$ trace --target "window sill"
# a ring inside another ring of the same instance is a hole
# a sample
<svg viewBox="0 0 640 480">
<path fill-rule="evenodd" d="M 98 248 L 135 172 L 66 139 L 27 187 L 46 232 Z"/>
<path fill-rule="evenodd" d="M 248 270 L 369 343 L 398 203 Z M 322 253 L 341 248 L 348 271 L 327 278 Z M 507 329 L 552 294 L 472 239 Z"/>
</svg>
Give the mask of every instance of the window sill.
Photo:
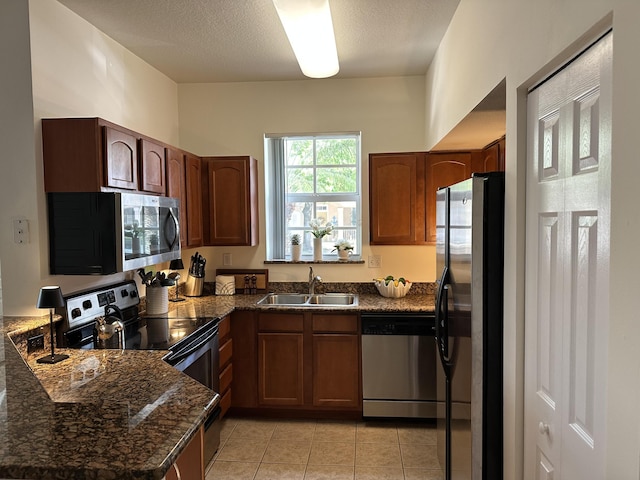
<svg viewBox="0 0 640 480">
<path fill-rule="evenodd" d="M 344 265 L 363 264 L 366 262 L 361 259 L 348 260 L 328 259 L 320 261 L 308 260 L 302 260 L 295 262 L 288 259 L 284 259 L 280 260 L 265 260 L 263 264 L 289 264 L 293 265 L 310 264 L 336 264 Z"/>
</svg>

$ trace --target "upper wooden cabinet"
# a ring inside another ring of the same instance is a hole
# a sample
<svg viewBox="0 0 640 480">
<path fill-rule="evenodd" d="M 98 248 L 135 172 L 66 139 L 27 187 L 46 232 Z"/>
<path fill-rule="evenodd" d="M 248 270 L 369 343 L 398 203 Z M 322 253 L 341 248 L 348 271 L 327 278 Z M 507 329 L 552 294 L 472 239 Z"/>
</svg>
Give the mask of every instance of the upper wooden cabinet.
<svg viewBox="0 0 640 480">
<path fill-rule="evenodd" d="M 408 153 L 369 154 L 370 202 L 370 244 L 425 244 L 425 165 L 426 153 L 422 152 L 406 152 Z"/>
<path fill-rule="evenodd" d="M 180 199 L 180 214 L 181 222 L 180 239 L 182 247 L 196 247 L 202 245 L 202 207 L 201 170 L 201 158 L 194 155 L 175 148 L 166 148 L 167 195 Z"/>
<path fill-rule="evenodd" d="M 492 171 L 505 171 L 505 137 L 502 138 L 486 146 L 482 152 L 482 164 L 483 171 L 489 172 Z"/>
<path fill-rule="evenodd" d="M 436 243 L 436 221 L 435 217 L 436 213 L 435 207 L 436 193 L 439 188 L 448 186 L 471 177 L 472 169 L 472 160 L 473 156 L 471 152 L 453 152 L 449 153 L 429 153 L 426 157 L 426 188 L 427 192 L 426 205 L 426 243 Z"/>
<path fill-rule="evenodd" d="M 203 157 L 203 174 L 202 176 L 204 245 L 255 246 L 258 242 L 257 160 L 246 155 L 236 157 Z"/>
<path fill-rule="evenodd" d="M 45 192 L 86 191 L 95 191 L 119 189 L 140 191 L 163 195 L 166 193 L 164 148 L 161 144 L 132 131 L 98 118 L 42 119 L 44 176 Z"/>
<path fill-rule="evenodd" d="M 435 197 L 438 188 L 445 187 L 469 178 L 473 172 L 504 170 L 504 136 L 481 150 L 446 152 L 414 152 L 369 154 L 370 186 L 370 244 L 375 245 L 403 245 L 432 244 L 436 242 L 435 221 Z"/>
<path fill-rule="evenodd" d="M 165 165 L 166 161 L 165 156 L 165 147 L 157 143 L 144 139 L 140 139 L 140 190 L 165 195 L 167 189 L 166 182 Z"/>
<path fill-rule="evenodd" d="M 138 161 L 137 138 L 132 134 L 107 126 L 103 126 L 104 146 L 104 164 L 106 173 L 105 177 L 104 186 L 122 189 L 136 190 L 138 186 Z M 99 158 L 93 160 L 97 167 L 102 163 Z M 44 151 L 46 161 L 48 157 L 48 150 Z M 49 173 L 45 166 L 45 174 Z"/>
</svg>

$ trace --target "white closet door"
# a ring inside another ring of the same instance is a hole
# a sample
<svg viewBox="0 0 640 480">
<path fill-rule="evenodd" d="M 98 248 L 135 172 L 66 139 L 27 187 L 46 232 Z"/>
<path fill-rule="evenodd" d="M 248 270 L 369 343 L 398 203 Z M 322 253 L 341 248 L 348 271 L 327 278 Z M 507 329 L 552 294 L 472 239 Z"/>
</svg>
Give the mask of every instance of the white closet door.
<svg viewBox="0 0 640 480">
<path fill-rule="evenodd" d="M 527 160 L 525 344 L 525 479 L 555 480 L 604 479 L 605 417 L 608 317 L 611 132 L 611 73 L 612 35 L 608 34 L 565 68 L 530 93 L 528 97 L 528 135 Z"/>
</svg>

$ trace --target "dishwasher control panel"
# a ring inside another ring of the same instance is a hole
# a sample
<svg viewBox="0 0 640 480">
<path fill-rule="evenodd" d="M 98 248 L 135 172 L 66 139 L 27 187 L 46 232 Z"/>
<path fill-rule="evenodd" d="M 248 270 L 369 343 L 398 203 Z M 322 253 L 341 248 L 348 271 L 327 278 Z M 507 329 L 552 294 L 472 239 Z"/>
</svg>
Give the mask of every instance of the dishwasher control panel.
<svg viewBox="0 0 640 480">
<path fill-rule="evenodd" d="M 384 314 L 362 314 L 361 319 L 361 333 L 364 335 L 405 335 L 434 336 L 435 322 L 435 318 L 433 314 L 424 313 L 386 313 Z"/>
</svg>

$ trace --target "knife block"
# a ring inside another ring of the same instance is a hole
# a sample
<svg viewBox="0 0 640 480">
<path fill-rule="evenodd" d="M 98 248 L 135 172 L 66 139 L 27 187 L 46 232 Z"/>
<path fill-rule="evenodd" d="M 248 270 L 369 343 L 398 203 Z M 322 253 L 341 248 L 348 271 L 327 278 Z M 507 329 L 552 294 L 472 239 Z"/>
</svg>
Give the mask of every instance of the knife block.
<svg viewBox="0 0 640 480">
<path fill-rule="evenodd" d="M 185 283 L 184 288 L 184 295 L 191 297 L 201 296 L 203 291 L 204 281 L 204 277 L 196 277 L 190 274 L 189 274 Z"/>
</svg>

